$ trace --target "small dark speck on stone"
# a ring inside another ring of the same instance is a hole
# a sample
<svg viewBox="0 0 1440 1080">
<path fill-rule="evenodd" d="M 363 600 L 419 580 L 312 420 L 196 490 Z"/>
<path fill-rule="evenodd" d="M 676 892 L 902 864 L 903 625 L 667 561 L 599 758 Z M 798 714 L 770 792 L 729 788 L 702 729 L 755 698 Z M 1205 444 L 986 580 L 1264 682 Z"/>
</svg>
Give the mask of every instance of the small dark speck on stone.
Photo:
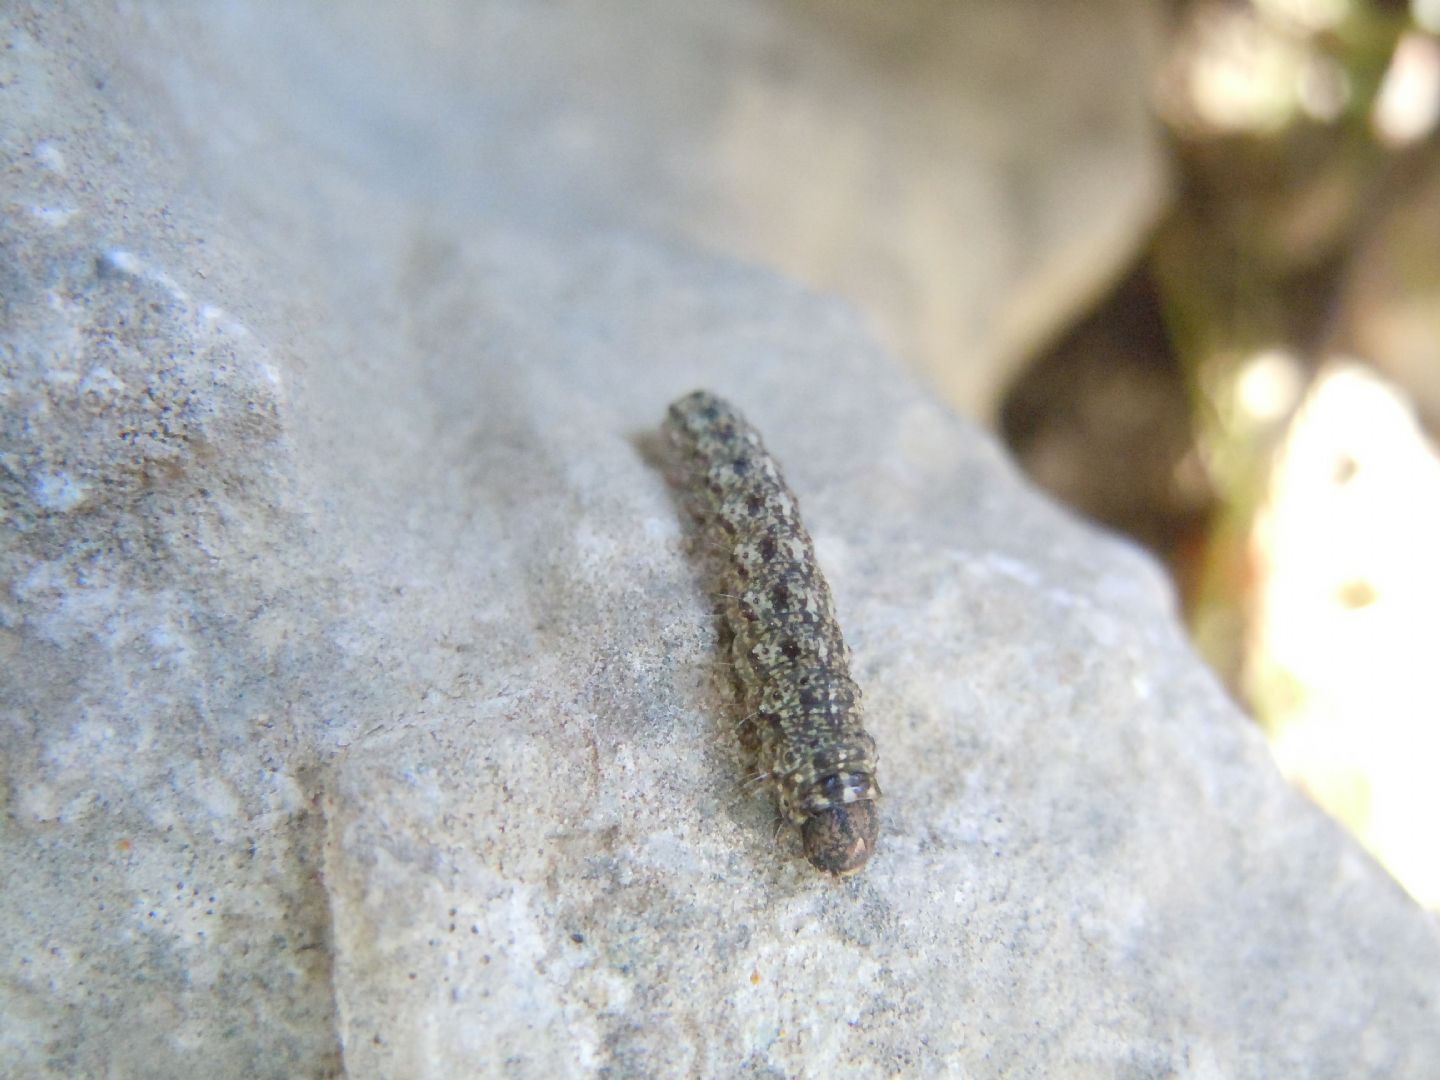
<svg viewBox="0 0 1440 1080">
<path fill-rule="evenodd" d="M 571 940 L 576 944 L 582 944 L 585 942 L 585 938 L 583 934 L 577 932 L 570 935 Z"/>
</svg>

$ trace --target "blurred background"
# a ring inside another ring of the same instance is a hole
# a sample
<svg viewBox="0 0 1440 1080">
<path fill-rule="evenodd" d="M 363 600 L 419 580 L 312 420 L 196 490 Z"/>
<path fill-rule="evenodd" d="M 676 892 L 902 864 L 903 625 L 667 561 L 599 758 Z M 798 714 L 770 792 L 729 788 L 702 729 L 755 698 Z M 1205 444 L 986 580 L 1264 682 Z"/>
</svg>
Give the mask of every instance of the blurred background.
<svg viewBox="0 0 1440 1080">
<path fill-rule="evenodd" d="M 1214 670 L 1264 729 L 1283 772 L 1346 825 L 1422 904 L 1440 911 L 1440 686 L 1431 679 L 1440 662 L 1440 234 L 1440 1 L 1193 0 L 1172 6 L 1153 85 L 1153 107 L 1171 151 L 1171 196 L 1134 260 L 1108 294 L 1034 358 L 1000 395 L 997 422 L 1010 448 L 1035 481 L 1081 512 L 1138 540 L 1166 562 L 1177 584 L 1193 639 Z"/>
</svg>

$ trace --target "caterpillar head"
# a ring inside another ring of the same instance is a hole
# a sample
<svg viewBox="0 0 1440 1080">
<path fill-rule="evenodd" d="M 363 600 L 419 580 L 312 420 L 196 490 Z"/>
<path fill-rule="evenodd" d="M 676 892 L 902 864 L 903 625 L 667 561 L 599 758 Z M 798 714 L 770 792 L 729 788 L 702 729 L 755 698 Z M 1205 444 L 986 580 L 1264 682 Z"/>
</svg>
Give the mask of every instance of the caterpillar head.
<svg viewBox="0 0 1440 1080">
<path fill-rule="evenodd" d="M 807 859 L 818 869 L 839 876 L 853 874 L 863 867 L 874 850 L 878 839 L 879 819 L 875 803 L 869 799 L 845 804 L 836 804 L 808 816 L 800 829 Z"/>
</svg>

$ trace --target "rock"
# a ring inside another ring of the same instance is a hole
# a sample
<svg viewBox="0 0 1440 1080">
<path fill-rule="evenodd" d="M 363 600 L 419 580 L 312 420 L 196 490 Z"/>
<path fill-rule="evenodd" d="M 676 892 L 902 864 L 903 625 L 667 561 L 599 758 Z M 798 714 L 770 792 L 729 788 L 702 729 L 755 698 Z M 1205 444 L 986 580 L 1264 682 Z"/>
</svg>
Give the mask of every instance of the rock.
<svg viewBox="0 0 1440 1080">
<path fill-rule="evenodd" d="M 1034 496 L 988 439 L 926 398 L 838 301 L 626 225 L 472 212 L 394 156 L 394 115 L 345 112 L 302 59 L 345 56 L 316 70 L 382 84 L 389 71 L 343 32 L 258 54 L 241 48 L 272 17 L 244 7 L 70 11 L 16 5 L 6 11 L 5 320 L 3 818 L 4 1059 L 13 1075 L 680 1075 L 872 1073 L 1431 1076 L 1440 1064 L 1440 939 L 1435 927 L 1333 824 L 1281 782 L 1260 740 L 1190 653 L 1153 564 Z M 837 883 L 815 874 L 743 776 L 712 607 L 652 445 L 666 403 L 703 384 L 745 407 L 787 469 L 834 587 L 882 756 L 883 846 L 863 875 Z"/>
<path fill-rule="evenodd" d="M 885 344 L 970 415 L 988 417 L 1019 367 L 1132 264 L 1168 197 L 1167 155 L 1149 104 L 1163 21 L 1149 0 L 990 0 L 957 4 L 934 0 L 744 0 L 701 6 L 633 0 L 617 7 L 528 3 L 304 6 L 278 14 L 272 5 L 228 5 L 148 17 L 150 36 L 168 34 L 183 51 L 158 65 L 177 79 L 168 106 L 206 148 L 219 185 L 244 188 L 272 214 L 295 214 L 294 205 L 272 206 L 273 173 L 300 143 L 324 153 L 329 180 L 294 193 L 317 222 L 337 213 L 335 188 L 363 176 L 373 195 L 394 195 L 411 215 L 437 204 L 446 222 L 478 215 L 561 233 L 577 228 L 644 229 L 774 268 L 857 303 Z"/>
</svg>

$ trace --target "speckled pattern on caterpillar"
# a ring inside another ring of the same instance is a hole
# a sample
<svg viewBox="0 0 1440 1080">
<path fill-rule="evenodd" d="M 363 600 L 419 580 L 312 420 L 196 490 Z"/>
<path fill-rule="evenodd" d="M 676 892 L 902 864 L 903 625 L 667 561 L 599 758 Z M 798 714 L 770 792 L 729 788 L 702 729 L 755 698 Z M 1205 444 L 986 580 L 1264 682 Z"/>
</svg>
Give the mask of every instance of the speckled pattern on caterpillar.
<svg viewBox="0 0 1440 1080">
<path fill-rule="evenodd" d="M 842 639 L 829 588 L 816 562 L 812 541 L 800 519 L 796 500 L 755 430 L 732 405 L 708 391 L 697 391 L 671 404 L 665 428 L 682 466 L 689 507 L 724 557 L 723 613 L 731 632 L 733 661 L 747 712 L 741 739 L 757 750 L 760 773 L 773 785 L 782 816 L 800 828 L 807 859 L 819 869 L 839 876 L 863 868 L 876 846 L 878 827 L 875 744 L 862 725 L 861 693 L 849 674 L 849 652 Z"/>
</svg>

